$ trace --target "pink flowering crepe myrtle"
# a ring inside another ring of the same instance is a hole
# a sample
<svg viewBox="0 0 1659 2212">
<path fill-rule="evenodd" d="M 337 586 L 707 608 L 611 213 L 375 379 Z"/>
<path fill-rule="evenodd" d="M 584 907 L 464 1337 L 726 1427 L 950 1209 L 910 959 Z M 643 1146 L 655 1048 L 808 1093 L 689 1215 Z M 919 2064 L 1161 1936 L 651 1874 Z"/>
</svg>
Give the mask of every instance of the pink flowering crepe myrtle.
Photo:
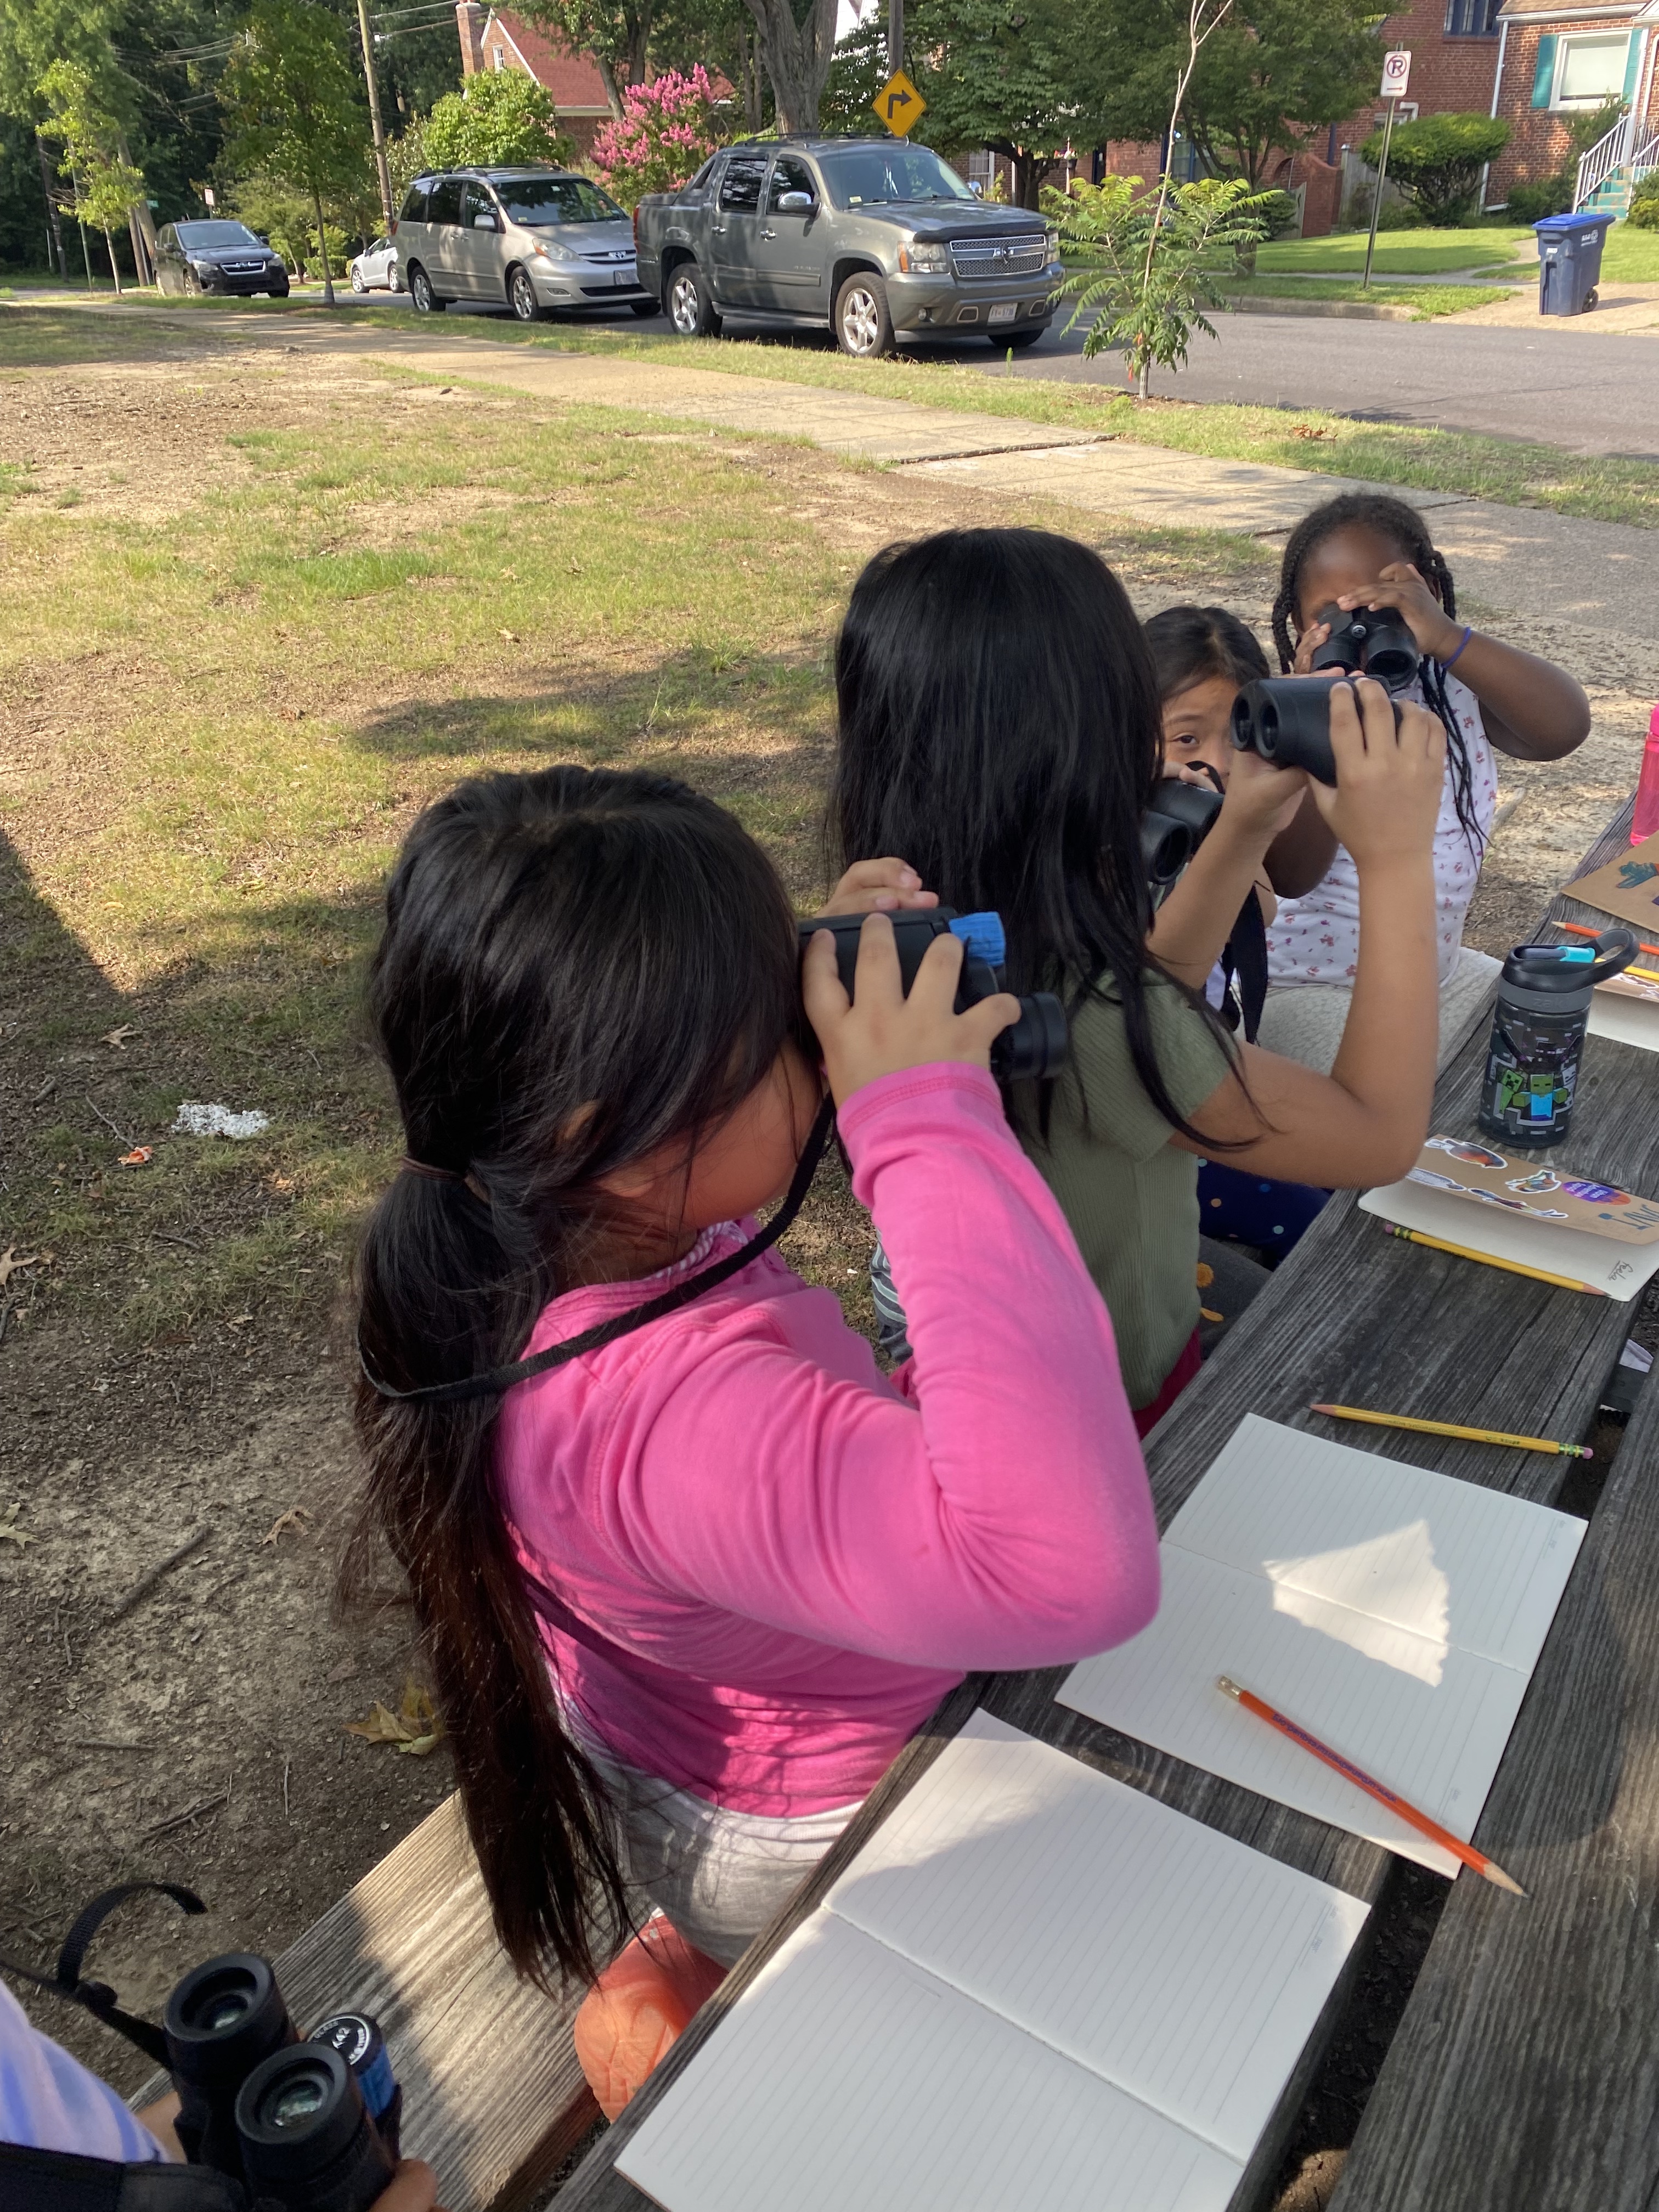
<svg viewBox="0 0 1659 2212">
<path fill-rule="evenodd" d="M 630 205 L 648 192 L 676 190 L 685 184 L 724 139 L 714 109 L 715 88 L 702 64 L 697 64 L 688 73 L 665 71 L 648 83 L 628 86 L 623 94 L 624 117 L 607 124 L 595 139 L 591 159 L 597 176 L 619 199 Z"/>
</svg>

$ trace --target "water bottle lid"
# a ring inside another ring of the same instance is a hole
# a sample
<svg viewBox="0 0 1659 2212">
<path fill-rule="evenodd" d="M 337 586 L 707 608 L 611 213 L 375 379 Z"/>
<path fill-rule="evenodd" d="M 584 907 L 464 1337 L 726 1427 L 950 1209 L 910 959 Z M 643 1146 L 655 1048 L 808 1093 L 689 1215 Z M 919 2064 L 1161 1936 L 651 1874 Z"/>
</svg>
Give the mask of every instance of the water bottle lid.
<svg viewBox="0 0 1659 2212">
<path fill-rule="evenodd" d="M 1003 965 L 1006 956 L 1006 939 L 1000 916 L 994 912 L 982 912 L 955 918 L 949 923 L 950 931 L 962 941 L 969 956 L 996 969 Z"/>
</svg>

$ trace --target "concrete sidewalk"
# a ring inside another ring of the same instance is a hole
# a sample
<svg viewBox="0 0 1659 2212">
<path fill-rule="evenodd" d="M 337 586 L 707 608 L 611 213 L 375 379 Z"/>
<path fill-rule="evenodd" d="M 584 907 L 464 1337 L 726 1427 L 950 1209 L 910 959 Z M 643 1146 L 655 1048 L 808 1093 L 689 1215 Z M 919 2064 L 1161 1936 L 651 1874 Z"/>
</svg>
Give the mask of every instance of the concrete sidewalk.
<svg viewBox="0 0 1659 2212">
<path fill-rule="evenodd" d="M 802 439 L 845 458 L 951 478 L 1014 498 L 1036 497 L 1151 527 L 1232 531 L 1275 547 L 1304 513 L 1355 483 L 1334 475 L 1194 455 L 1058 426 L 720 372 L 457 337 L 436 342 L 428 326 L 406 333 L 272 318 L 209 325 L 202 313 L 126 308 L 253 351 L 297 352 L 515 392 L 551 404 L 625 408 L 732 433 Z M 1376 485 L 1434 514 L 1434 538 L 1452 562 L 1470 610 L 1555 629 L 1591 630 L 1647 645 L 1659 634 L 1659 534 L 1626 526 L 1598 523 L 1446 493 Z"/>
</svg>

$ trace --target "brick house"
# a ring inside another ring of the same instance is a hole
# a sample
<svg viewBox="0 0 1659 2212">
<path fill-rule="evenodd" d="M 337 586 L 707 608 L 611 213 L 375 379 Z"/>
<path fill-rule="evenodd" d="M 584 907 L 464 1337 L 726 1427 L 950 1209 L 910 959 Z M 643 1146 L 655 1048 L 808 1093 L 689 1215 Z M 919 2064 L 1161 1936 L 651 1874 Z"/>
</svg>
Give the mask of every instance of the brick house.
<svg viewBox="0 0 1659 2212">
<path fill-rule="evenodd" d="M 1500 115 L 1510 124 L 1510 143 L 1487 177 L 1485 204 L 1500 208 L 1511 183 L 1552 175 L 1569 155 L 1568 120 L 1618 97 L 1629 104 L 1629 118 L 1585 165 L 1583 198 L 1621 213 L 1636 176 L 1659 165 L 1659 0 L 1574 0 L 1552 6 L 1544 0 L 1413 0 L 1382 26 L 1382 46 L 1412 52 L 1410 97 L 1400 105 L 1399 119 L 1449 112 Z M 1384 120 L 1381 99 L 1310 138 L 1272 181 L 1303 197 L 1303 234 L 1321 236 L 1334 228 L 1357 178 L 1358 148 Z M 1159 174 L 1162 149 L 1114 143 L 1097 167 L 1121 173 Z M 1177 144 L 1176 173 L 1186 173 Z"/>
<path fill-rule="evenodd" d="M 530 76 L 552 96 L 561 130 L 574 142 L 579 160 L 588 155 L 597 134 L 613 112 L 601 73 L 592 58 L 573 53 L 544 32 L 527 23 L 509 9 L 486 7 L 478 0 L 457 0 L 456 10 L 464 76 L 491 70 L 518 70 Z"/>
</svg>

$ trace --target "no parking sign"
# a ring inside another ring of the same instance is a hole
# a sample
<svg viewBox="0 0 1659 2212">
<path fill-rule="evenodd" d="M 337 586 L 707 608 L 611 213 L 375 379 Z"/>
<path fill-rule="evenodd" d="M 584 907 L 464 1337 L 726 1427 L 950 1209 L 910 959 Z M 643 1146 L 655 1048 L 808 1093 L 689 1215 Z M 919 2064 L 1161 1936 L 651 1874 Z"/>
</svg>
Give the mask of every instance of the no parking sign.
<svg viewBox="0 0 1659 2212">
<path fill-rule="evenodd" d="M 1407 88 L 1412 56 L 1408 50 L 1393 50 L 1384 55 L 1381 96 L 1389 100 L 1399 100 L 1404 97 Z"/>
</svg>

